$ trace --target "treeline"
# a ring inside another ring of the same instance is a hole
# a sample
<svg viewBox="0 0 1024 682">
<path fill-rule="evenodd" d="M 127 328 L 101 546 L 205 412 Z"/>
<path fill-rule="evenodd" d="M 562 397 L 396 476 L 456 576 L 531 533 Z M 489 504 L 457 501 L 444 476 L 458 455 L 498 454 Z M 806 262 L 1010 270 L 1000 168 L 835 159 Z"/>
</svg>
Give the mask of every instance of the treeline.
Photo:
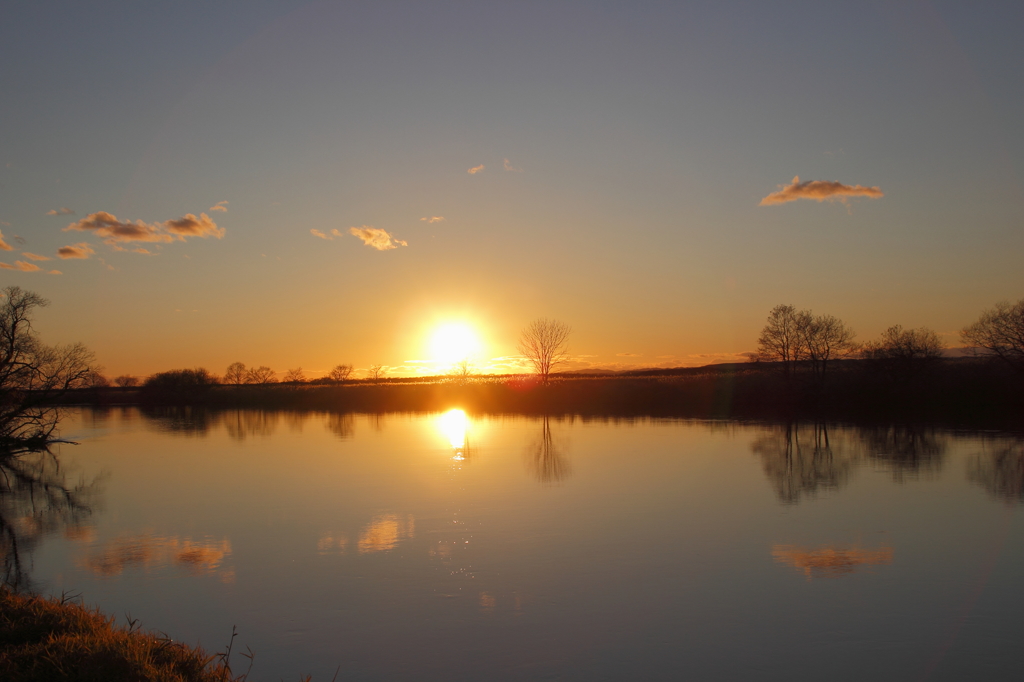
<svg viewBox="0 0 1024 682">
<path fill-rule="evenodd" d="M 780 362 L 757 362 L 671 370 L 649 370 L 643 375 L 591 376 L 553 375 L 546 384 L 536 376 L 474 378 L 466 381 L 411 379 L 376 382 L 361 380 L 332 385 L 229 385 L 206 383 L 151 384 L 129 393 L 107 390 L 80 393 L 78 402 L 105 404 L 186 405 L 214 409 L 286 409 L 368 413 L 441 411 L 456 407 L 480 414 L 567 415 L 595 416 L 769 419 L 813 418 L 846 421 L 888 421 L 939 422 L 951 425 L 1002 428 L 1022 425 L 1024 394 L 1019 377 L 1002 365 L 985 358 L 942 358 L 907 370 L 887 360 L 851 359 L 834 361 L 824 381 L 814 373 L 808 361 L 796 362 L 785 372 Z M 188 369 L 176 377 L 188 378 Z"/>
</svg>

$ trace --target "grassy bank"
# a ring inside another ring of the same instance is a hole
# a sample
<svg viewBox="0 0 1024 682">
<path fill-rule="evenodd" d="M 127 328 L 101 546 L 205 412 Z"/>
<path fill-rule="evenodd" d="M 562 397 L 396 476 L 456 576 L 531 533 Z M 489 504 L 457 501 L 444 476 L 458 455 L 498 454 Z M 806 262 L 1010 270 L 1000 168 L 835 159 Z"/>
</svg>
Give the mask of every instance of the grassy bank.
<svg viewBox="0 0 1024 682">
<path fill-rule="evenodd" d="M 861 361 L 836 362 L 824 379 L 801 371 L 786 377 L 771 365 L 743 364 L 609 376 L 558 376 L 545 385 L 530 377 L 484 377 L 456 383 L 442 379 L 392 380 L 378 383 L 354 382 L 332 385 L 285 384 L 195 387 L 127 390 L 106 389 L 81 392 L 71 400 L 95 404 L 187 405 L 215 408 L 286 409 L 368 413 L 438 411 L 458 407 L 477 414 L 496 414 L 778 419 L 821 418 L 857 421 L 893 420 L 938 421 L 954 425 L 998 427 L 1020 425 L 1024 411 L 1024 392 L 1021 377 L 996 364 L 977 360 L 945 361 L 907 373 Z"/>
<path fill-rule="evenodd" d="M 192 648 L 159 635 L 141 631 L 135 626 L 117 626 L 113 618 L 69 601 L 19 595 L 5 588 L 0 590 L 0 678 L 6 682 L 30 682 L 57 681 L 96 682 L 128 681 L 137 682 L 242 682 L 246 676 L 235 676 L 224 663 L 224 656 L 208 654 L 199 648 Z"/>
</svg>

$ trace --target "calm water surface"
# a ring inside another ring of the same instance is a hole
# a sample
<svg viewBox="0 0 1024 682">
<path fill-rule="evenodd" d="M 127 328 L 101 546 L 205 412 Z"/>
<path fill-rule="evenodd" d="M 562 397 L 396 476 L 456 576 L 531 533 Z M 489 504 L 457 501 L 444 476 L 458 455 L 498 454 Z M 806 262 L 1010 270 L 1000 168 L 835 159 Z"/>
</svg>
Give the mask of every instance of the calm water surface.
<svg viewBox="0 0 1024 682">
<path fill-rule="evenodd" d="M 85 602 L 210 649 L 222 649 L 237 624 L 236 648 L 255 650 L 254 680 L 294 679 L 304 673 L 328 681 L 340 665 L 339 680 L 750 680 L 833 679 L 920 680 L 1007 679 L 1019 675 L 1024 629 L 1024 445 L 1008 435 L 917 429 L 672 421 L 615 422 L 467 417 L 461 413 L 380 416 L 247 412 L 155 417 L 127 409 L 77 412 L 64 424 L 63 436 L 82 442 L 58 452 L 67 481 L 89 483 L 89 510 L 52 519 L 21 560 L 36 587 L 47 593 L 78 592 Z"/>
</svg>

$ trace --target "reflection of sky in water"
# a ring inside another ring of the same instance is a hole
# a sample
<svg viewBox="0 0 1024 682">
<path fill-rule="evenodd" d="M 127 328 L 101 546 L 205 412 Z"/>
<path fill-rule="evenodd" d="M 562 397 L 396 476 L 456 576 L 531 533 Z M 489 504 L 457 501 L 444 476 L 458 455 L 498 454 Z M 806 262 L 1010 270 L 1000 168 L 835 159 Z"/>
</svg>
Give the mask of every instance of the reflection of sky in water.
<svg viewBox="0 0 1024 682">
<path fill-rule="evenodd" d="M 868 550 L 855 547 L 840 547 L 828 546 L 811 549 L 789 545 L 775 545 L 772 549 L 772 555 L 776 562 L 790 566 L 804 573 L 808 580 L 814 577 L 833 578 L 850 574 L 864 567 L 891 564 L 893 557 L 893 549 L 889 547 L 881 547 L 875 550 Z"/>
<path fill-rule="evenodd" d="M 612 423 L 593 420 L 469 417 L 459 410 L 427 415 L 388 415 L 162 414 L 159 431 L 135 411 L 112 410 L 92 433 L 88 421 L 71 422 L 65 432 L 83 445 L 62 450 L 76 481 L 105 473 L 102 508 L 60 527 L 40 523 L 20 504 L 13 526 L 46 538 L 31 557 L 37 581 L 51 593 L 74 592 L 113 615 L 125 612 L 179 640 L 217 644 L 238 623 L 241 640 L 258 652 L 253 679 L 288 679 L 301 673 L 328 680 L 343 661 L 341 677 L 390 680 L 679 679 L 681 669 L 692 679 L 803 679 L 808 671 L 839 667 L 849 679 L 914 679 L 919 661 L 932 659 L 956 626 L 963 632 L 944 658 L 961 673 L 980 660 L 992 671 L 1016 670 L 1014 649 L 998 644 L 1024 628 L 1024 595 L 1016 568 L 1024 563 L 1019 446 L 924 429 L 860 429 L 811 425 L 676 422 Z M 457 461 L 471 441 L 486 444 L 486 456 Z M 963 617 L 968 592 L 983 618 Z"/>
<path fill-rule="evenodd" d="M 184 538 L 144 534 L 134 536 L 120 537 L 88 549 L 79 557 L 78 564 L 99 576 L 109 577 L 120 575 L 127 569 L 141 568 L 145 570 L 171 568 L 179 568 L 196 575 L 218 573 L 223 580 L 230 581 L 235 577 L 232 570 L 220 570 L 223 560 L 231 554 L 231 545 L 229 540 L 195 540 Z"/>
</svg>

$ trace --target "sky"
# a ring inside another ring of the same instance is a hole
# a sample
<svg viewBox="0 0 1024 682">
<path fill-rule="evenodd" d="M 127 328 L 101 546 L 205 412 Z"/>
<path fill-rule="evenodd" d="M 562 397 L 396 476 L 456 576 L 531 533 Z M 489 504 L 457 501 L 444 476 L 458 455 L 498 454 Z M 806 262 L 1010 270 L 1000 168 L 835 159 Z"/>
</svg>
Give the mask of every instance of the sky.
<svg viewBox="0 0 1024 682">
<path fill-rule="evenodd" d="M 1020 189 L 1024 157 L 1024 3 L 886 2 L 248 2 L 10 2 L 0 7 L 0 284 L 33 290 L 52 301 L 35 319 L 46 343 L 84 342 L 110 376 L 201 366 L 219 374 L 233 361 L 320 376 L 336 364 L 384 365 L 393 377 L 443 371 L 447 358 L 434 339 L 438 328 L 461 324 L 478 335 L 473 360 L 482 371 L 514 371 L 523 365 L 515 346 L 521 329 L 541 316 L 571 324 L 569 369 L 686 366 L 741 360 L 752 350 L 770 309 L 780 303 L 840 317 L 866 342 L 891 325 L 933 328 L 953 347 L 961 329 L 998 301 L 1024 298 L 1024 198 Z"/>
</svg>

